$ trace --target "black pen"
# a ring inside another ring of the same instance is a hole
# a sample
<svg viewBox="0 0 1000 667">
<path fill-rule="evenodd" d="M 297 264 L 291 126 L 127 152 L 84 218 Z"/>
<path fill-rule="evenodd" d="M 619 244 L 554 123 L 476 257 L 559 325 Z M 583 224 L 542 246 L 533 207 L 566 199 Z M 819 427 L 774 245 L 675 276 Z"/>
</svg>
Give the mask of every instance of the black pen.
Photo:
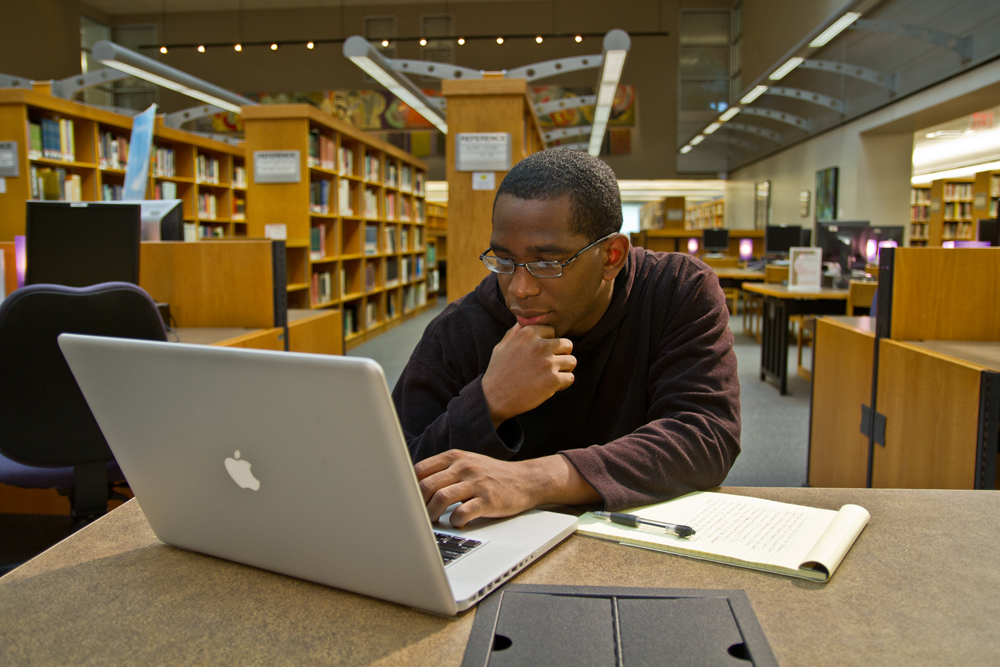
<svg viewBox="0 0 1000 667">
<path fill-rule="evenodd" d="M 610 521 L 622 525 L 633 527 L 639 527 L 640 524 L 661 528 L 668 532 L 683 538 L 692 537 L 696 531 L 688 526 L 673 524 L 645 519 L 634 514 L 618 513 L 612 513 L 600 511 L 595 511 L 591 513 L 600 519 Z"/>
</svg>

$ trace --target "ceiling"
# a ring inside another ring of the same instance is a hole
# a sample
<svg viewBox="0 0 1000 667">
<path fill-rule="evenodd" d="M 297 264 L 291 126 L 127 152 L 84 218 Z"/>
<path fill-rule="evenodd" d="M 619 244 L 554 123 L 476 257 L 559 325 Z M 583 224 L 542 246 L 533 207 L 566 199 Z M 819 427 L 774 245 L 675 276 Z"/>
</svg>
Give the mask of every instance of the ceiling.
<svg viewBox="0 0 1000 667">
<path fill-rule="evenodd" d="M 370 0 L 84 0 L 84 4 L 88 5 L 108 15 L 172 14 L 177 13 L 226 11 L 305 8 L 380 5 L 398 5 L 427 4 L 429 0 L 390 0 L 383 2 L 374 2 Z M 464 4 L 486 2 L 491 0 L 450 0 L 447 4 Z"/>
</svg>

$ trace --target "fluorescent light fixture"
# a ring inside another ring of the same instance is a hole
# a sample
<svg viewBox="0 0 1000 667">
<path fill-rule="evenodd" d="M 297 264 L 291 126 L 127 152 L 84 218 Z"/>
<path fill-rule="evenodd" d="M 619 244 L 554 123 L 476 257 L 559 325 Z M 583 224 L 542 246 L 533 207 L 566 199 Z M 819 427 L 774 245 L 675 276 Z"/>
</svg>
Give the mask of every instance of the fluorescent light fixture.
<svg viewBox="0 0 1000 667">
<path fill-rule="evenodd" d="M 741 111 L 741 107 L 735 106 L 731 107 L 720 116 L 719 121 L 726 122 L 731 119 Z"/>
<path fill-rule="evenodd" d="M 703 134 L 708 135 L 713 133 L 717 130 L 722 127 L 722 122 L 714 122 L 709 125 L 703 130 Z"/>
<path fill-rule="evenodd" d="M 695 146 L 701 143 L 705 139 L 705 135 L 700 134 L 690 140 L 689 144 L 692 146 Z"/>
<path fill-rule="evenodd" d="M 776 81 L 781 79 L 801 64 L 804 60 L 804 58 L 798 57 L 793 57 L 776 70 L 770 74 L 769 79 L 773 81 Z"/>
<path fill-rule="evenodd" d="M 243 106 L 256 106 L 256 102 L 197 78 L 171 67 L 106 40 L 96 42 L 92 50 L 92 57 L 105 65 L 178 92 L 238 114 Z"/>
<path fill-rule="evenodd" d="M 767 91 L 769 87 L 765 85 L 758 85 L 740 100 L 741 104 L 750 104 L 766 91 Z"/>
<path fill-rule="evenodd" d="M 404 75 L 393 70 L 389 60 L 383 57 L 367 40 L 359 36 L 351 36 L 345 42 L 343 48 L 344 55 L 408 105 L 415 111 L 434 125 L 443 133 L 447 133 L 448 129 L 444 117 L 430 106 L 429 102 L 420 89 Z"/>
<path fill-rule="evenodd" d="M 603 60 L 597 88 L 598 92 L 593 121 L 588 153 L 595 156 L 599 154 L 617 89 L 631 42 L 629 35 L 623 30 L 615 29 L 610 31 L 605 35 L 603 43 Z M 582 41 L 579 36 L 577 41 Z"/>
<path fill-rule="evenodd" d="M 928 184 L 935 180 L 954 178 L 970 177 L 982 171 L 989 171 L 1000 170 L 1000 161 L 996 161 L 980 164 L 913 176 L 910 181 L 912 185 Z"/>
<path fill-rule="evenodd" d="M 692 150 L 692 146 L 690 145 L 685 145 L 685 146 L 681 148 L 679 152 L 682 154 L 686 154 L 690 152 Z"/>
<path fill-rule="evenodd" d="M 860 17 L 862 13 L 856 12 L 847 12 L 839 19 L 807 45 L 812 48 L 817 48 L 825 45 Z"/>
</svg>

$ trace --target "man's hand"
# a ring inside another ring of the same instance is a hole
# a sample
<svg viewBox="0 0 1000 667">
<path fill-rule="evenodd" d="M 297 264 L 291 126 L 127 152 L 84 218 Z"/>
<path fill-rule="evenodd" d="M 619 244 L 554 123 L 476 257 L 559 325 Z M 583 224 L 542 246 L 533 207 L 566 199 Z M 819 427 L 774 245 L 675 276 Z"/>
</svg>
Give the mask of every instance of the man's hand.
<svg viewBox="0 0 1000 667">
<path fill-rule="evenodd" d="M 507 332 L 504 337 L 494 348 L 489 364 L 481 383 L 494 427 L 498 427 L 505 421 L 539 406 L 557 392 L 567 388 L 573 383 L 576 360 L 571 354 L 573 345 L 569 339 L 555 337 L 554 328 L 544 325 L 535 325 L 523 327 L 518 323 Z"/>
<path fill-rule="evenodd" d="M 501 461 L 487 456 L 459 450 L 451 450 L 426 459 L 415 465 L 415 470 L 431 521 L 437 521 L 447 508 L 455 503 L 462 503 L 451 515 L 450 523 L 458 529 L 477 517 L 501 518 L 511 516 L 543 504 L 580 504 L 600 501 L 601 497 L 579 474 L 569 460 L 560 455 L 556 455 L 518 462 Z"/>
</svg>

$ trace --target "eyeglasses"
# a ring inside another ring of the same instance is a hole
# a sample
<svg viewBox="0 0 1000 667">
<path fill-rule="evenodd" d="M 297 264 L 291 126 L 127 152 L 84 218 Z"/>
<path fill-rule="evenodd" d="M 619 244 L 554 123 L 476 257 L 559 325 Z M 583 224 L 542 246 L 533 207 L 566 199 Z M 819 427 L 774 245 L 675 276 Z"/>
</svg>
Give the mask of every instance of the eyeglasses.
<svg viewBox="0 0 1000 667">
<path fill-rule="evenodd" d="M 517 263 L 509 259 L 499 258 L 488 254 L 493 248 L 487 249 L 480 257 L 487 269 L 495 273 L 508 275 L 513 274 L 518 266 L 524 266 L 531 275 L 537 278 L 555 278 L 563 275 L 563 269 L 589 249 L 617 235 L 619 232 L 614 232 L 595 241 L 582 249 L 565 262 L 547 261 L 537 261 L 522 263 Z"/>
</svg>

